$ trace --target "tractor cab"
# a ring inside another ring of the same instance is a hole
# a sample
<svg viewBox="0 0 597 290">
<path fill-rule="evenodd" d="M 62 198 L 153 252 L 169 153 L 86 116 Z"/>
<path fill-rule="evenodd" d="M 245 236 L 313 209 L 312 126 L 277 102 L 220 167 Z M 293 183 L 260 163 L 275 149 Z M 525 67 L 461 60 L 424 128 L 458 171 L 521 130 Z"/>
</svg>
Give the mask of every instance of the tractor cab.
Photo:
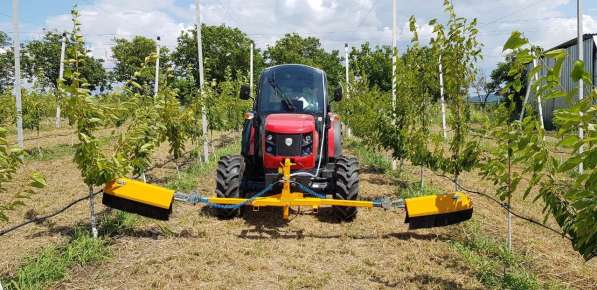
<svg viewBox="0 0 597 290">
<path fill-rule="evenodd" d="M 339 88 L 335 90 L 332 97 L 329 93 L 328 82 L 324 71 L 310 66 L 295 64 L 286 64 L 271 67 L 264 70 L 257 84 L 256 97 L 253 104 L 253 111 L 246 113 L 242 136 L 242 153 L 243 172 L 241 192 L 249 193 L 274 183 L 280 176 L 278 169 L 287 157 L 292 161 L 293 178 L 298 182 L 315 190 L 328 194 L 334 194 L 336 170 L 338 160 L 346 161 L 342 155 L 341 132 L 341 124 L 338 117 L 330 111 L 330 101 L 341 101 L 342 92 Z M 242 86 L 239 97 L 245 100 L 250 99 L 250 90 L 248 86 Z"/>
</svg>

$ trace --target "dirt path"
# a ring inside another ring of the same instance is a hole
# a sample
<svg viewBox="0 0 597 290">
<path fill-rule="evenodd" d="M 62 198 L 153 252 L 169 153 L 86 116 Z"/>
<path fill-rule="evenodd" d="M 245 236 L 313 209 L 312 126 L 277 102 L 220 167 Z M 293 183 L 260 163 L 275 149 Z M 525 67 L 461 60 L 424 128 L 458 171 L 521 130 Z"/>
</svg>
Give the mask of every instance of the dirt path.
<svg viewBox="0 0 597 290">
<path fill-rule="evenodd" d="M 376 209 L 360 211 L 355 222 L 341 224 L 334 222 L 329 209 L 322 209 L 318 215 L 306 212 L 292 216 L 289 223 L 281 222 L 279 210 L 271 209 L 254 212 L 246 212 L 243 218 L 226 221 L 219 220 L 208 214 L 205 209 L 178 204 L 170 221 L 165 223 L 178 237 L 146 234 L 161 225 L 148 221 L 136 235 L 119 237 L 113 246 L 114 256 L 109 263 L 104 263 L 96 268 L 83 270 L 60 286 L 66 288 L 142 289 L 149 288 L 172 289 L 205 288 L 215 289 L 246 288 L 260 289 L 315 288 L 341 289 L 346 288 L 378 288 L 395 287 L 411 289 L 430 288 L 483 288 L 475 279 L 463 274 L 461 266 L 454 266 L 458 258 L 445 242 L 449 238 L 446 229 L 428 230 L 409 232 L 403 223 L 404 215 L 400 212 L 386 212 Z M 377 196 L 391 191 L 391 187 L 368 182 L 377 178 L 376 174 L 363 174 L 362 192 L 374 193 L 367 196 Z M 214 186 L 212 178 L 208 176 L 198 182 Z"/>
<path fill-rule="evenodd" d="M 70 289 L 273 289 L 301 288 L 352 289 L 372 288 L 429 289 L 486 289 L 452 244 L 466 230 L 462 225 L 426 230 L 408 231 L 402 211 L 361 210 L 353 223 L 335 223 L 329 210 L 323 209 L 317 214 L 304 210 L 291 216 L 291 222 L 281 222 L 281 213 L 275 209 L 256 212 L 247 211 L 242 218 L 222 221 L 212 216 L 205 208 L 176 204 L 170 222 L 160 222 L 142 218 L 134 230 L 109 238 L 111 257 L 102 263 L 72 270 L 70 277 L 56 284 L 53 288 Z M 554 279 L 566 286 L 583 289 L 597 289 L 597 262 L 585 263 L 564 238 L 515 219 L 514 249 L 532 258 L 527 267 L 541 279 Z M 82 203 L 46 224 L 32 226 L 0 239 L 0 252 L 7 254 L 0 261 L 0 273 L 4 276 L 15 271 L 25 258 L 52 244 L 63 244 L 76 224 L 88 222 L 88 204 Z M 17 176 L 24 176 L 33 169 L 46 173 L 50 190 L 43 195 L 36 195 L 26 204 L 38 212 L 47 212 L 83 194 L 86 189 L 75 166 L 69 156 L 54 160 L 28 162 Z M 479 224 L 483 233 L 498 238 L 505 234 L 505 214 L 497 205 L 477 196 L 472 196 L 475 204 L 474 221 Z M 364 197 L 391 195 L 397 189 L 383 173 L 363 169 L 361 177 L 361 192 Z M 453 187 L 448 181 L 425 170 L 425 181 L 431 187 L 449 189 Z M 516 210 L 540 218 L 540 208 L 518 198 L 515 200 Z M 473 174 L 466 174 L 461 180 L 478 189 L 491 189 L 490 184 Z M 213 172 L 196 179 L 199 190 L 212 191 L 215 186 Z M 412 180 L 419 176 L 419 169 L 405 164 L 405 176 Z M 12 221 L 20 221 L 27 211 L 23 208 L 10 213 Z M 158 178 L 176 174 L 170 166 L 155 173 Z M 167 147 L 161 148 L 156 157 L 163 160 L 167 158 Z M 26 178 L 18 178 L 12 185 L 19 187 L 26 182 Z"/>
</svg>

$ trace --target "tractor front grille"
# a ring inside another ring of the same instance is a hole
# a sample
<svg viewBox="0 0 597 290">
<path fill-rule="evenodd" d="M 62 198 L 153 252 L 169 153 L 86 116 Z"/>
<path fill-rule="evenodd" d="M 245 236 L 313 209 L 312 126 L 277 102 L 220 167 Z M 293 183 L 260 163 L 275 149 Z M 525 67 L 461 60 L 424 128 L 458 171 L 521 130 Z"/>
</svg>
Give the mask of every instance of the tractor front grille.
<svg viewBox="0 0 597 290">
<path fill-rule="evenodd" d="M 280 156 L 300 156 L 301 154 L 302 135 L 298 134 L 274 134 L 275 146 L 275 150 L 274 154 Z M 290 140 L 291 143 L 286 141 Z M 290 145 L 287 144 L 290 143 Z"/>
</svg>

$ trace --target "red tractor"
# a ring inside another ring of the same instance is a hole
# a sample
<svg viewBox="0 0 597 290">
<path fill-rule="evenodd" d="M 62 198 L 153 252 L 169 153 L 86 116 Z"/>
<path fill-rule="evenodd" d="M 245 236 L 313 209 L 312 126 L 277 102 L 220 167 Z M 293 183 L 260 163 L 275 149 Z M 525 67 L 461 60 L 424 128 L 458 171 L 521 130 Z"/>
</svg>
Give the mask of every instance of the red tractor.
<svg viewBox="0 0 597 290">
<path fill-rule="evenodd" d="M 226 156 L 221 158 L 218 164 L 216 193 L 218 197 L 231 198 L 249 198 L 256 192 L 279 180 L 281 175 L 278 170 L 286 158 L 293 163 L 291 176 L 295 186 L 299 183 L 313 193 L 317 192 L 322 195 L 331 195 L 335 199 L 356 200 L 359 192 L 359 172 L 357 159 L 343 155 L 341 125 L 338 116 L 330 111 L 330 102 L 342 100 L 342 89 L 336 88 L 332 99 L 329 94 L 325 71 L 304 65 L 286 64 L 271 67 L 264 70 L 258 83 L 252 111 L 245 114 L 245 120 L 242 134 L 241 155 Z M 352 221 L 357 213 L 357 207 L 333 206 L 334 212 L 340 221 Z M 222 218 L 232 218 L 240 215 L 240 208 L 216 208 L 217 215 Z M 240 91 L 240 98 L 244 100 L 250 99 L 250 88 L 244 85 Z M 271 194 L 279 192 L 279 188 L 274 187 Z"/>
</svg>

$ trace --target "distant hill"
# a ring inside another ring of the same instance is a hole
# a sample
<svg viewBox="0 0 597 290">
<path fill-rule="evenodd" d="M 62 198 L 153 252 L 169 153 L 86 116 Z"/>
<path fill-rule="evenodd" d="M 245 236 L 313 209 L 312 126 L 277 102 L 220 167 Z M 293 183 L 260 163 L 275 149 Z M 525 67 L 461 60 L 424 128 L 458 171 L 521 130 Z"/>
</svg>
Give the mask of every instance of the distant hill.
<svg viewBox="0 0 597 290">
<path fill-rule="evenodd" d="M 501 96 L 494 94 L 490 94 L 487 98 L 486 103 L 489 104 L 499 103 L 499 102 L 502 98 Z M 481 96 L 477 95 L 468 96 L 469 102 L 478 104 L 483 103 L 483 101 L 484 95 Z"/>
</svg>

